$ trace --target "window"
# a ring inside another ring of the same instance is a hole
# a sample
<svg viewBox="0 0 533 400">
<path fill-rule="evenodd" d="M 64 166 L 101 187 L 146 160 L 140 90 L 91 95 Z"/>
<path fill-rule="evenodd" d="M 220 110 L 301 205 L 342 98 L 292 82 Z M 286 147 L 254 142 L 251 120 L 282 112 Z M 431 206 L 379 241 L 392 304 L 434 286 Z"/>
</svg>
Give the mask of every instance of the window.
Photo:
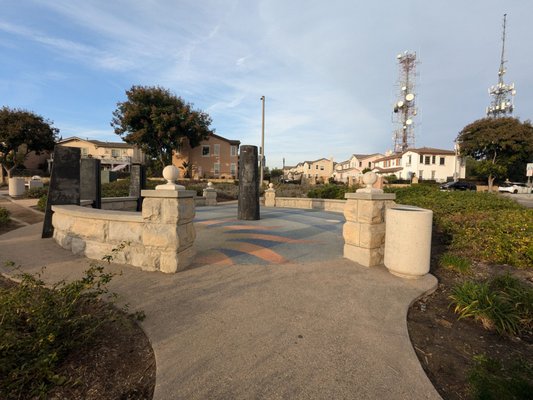
<svg viewBox="0 0 533 400">
<path fill-rule="evenodd" d="M 213 164 L 214 166 L 214 173 L 215 175 L 219 175 L 220 173 L 220 163 L 218 162 Z"/>
<path fill-rule="evenodd" d="M 435 180 L 436 171 L 432 170 L 431 173 L 431 179 L 434 180 Z"/>
<path fill-rule="evenodd" d="M 213 151 L 214 156 L 219 156 L 220 154 L 220 144 L 214 144 L 214 153 Z"/>
<path fill-rule="evenodd" d="M 359 167 L 362 167 L 362 161 L 359 161 Z"/>
<path fill-rule="evenodd" d="M 436 164 L 436 157 L 434 154 L 432 157 L 432 164 Z"/>
<path fill-rule="evenodd" d="M 407 166 L 410 166 L 412 161 L 412 157 L 410 154 L 407 159 Z"/>
<path fill-rule="evenodd" d="M 309 163 L 308 168 L 309 169 L 311 169 L 311 165 Z"/>
<path fill-rule="evenodd" d="M 425 160 L 424 164 L 429 165 L 430 165 L 430 156 L 425 156 Z"/>
<path fill-rule="evenodd" d="M 419 170 L 419 176 L 418 174 L 419 179 L 423 179 L 423 170 Z"/>
<path fill-rule="evenodd" d="M 369 160 L 368 164 L 368 168 L 371 168 L 371 163 Z"/>
<path fill-rule="evenodd" d="M 233 156 L 237 156 L 237 146 L 231 146 L 230 149 L 230 155 Z"/>
<path fill-rule="evenodd" d="M 231 163 L 230 166 L 230 173 L 232 176 L 236 176 L 236 163 Z"/>
<path fill-rule="evenodd" d="M 421 153 L 419 162 L 422 164 L 424 161 L 423 156 Z"/>
<path fill-rule="evenodd" d="M 210 146 L 208 145 L 202 145 L 202 156 L 207 157 L 210 155 Z"/>
<path fill-rule="evenodd" d="M 320 166 L 320 170 L 323 171 L 324 171 L 324 166 Z"/>
<path fill-rule="evenodd" d="M 112 149 L 111 152 L 112 157 L 117 157 L 121 154 L 120 153 L 119 149 Z"/>
<path fill-rule="evenodd" d="M 440 157 L 440 165 L 445 165 L 445 157 Z"/>
<path fill-rule="evenodd" d="M 316 165 L 315 168 L 316 169 L 318 170 L 319 169 L 319 165 Z"/>
</svg>

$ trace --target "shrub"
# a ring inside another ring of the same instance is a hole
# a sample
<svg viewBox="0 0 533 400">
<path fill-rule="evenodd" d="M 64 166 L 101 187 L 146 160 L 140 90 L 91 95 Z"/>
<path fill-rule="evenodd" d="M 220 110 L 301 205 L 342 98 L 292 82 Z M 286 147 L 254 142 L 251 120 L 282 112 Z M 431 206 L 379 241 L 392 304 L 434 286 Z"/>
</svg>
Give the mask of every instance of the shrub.
<svg viewBox="0 0 533 400">
<path fill-rule="evenodd" d="M 10 216 L 10 214 L 8 210 L 2 207 L 0 207 L 0 227 L 8 224 L 10 220 L 9 214 Z"/>
<path fill-rule="evenodd" d="M 43 212 L 45 212 L 47 203 L 47 194 L 43 194 L 39 199 L 37 205 L 37 209 Z"/>
<path fill-rule="evenodd" d="M 344 199 L 345 193 L 354 192 L 361 186 L 355 185 L 348 187 L 343 185 L 327 184 L 322 186 L 318 186 L 308 191 L 307 197 L 311 198 L 334 199 Z"/>
<path fill-rule="evenodd" d="M 509 368 L 505 368 L 500 361 L 486 357 L 485 355 L 479 355 L 474 357 L 475 365 L 471 370 L 468 378 L 471 394 L 473 399 L 477 400 L 524 399 L 522 400 L 530 399 L 533 392 L 533 364 L 529 361 L 520 359 L 514 361 Z"/>
<path fill-rule="evenodd" d="M 47 195 L 48 191 L 48 187 L 39 187 L 35 188 L 32 188 L 27 191 L 25 195 L 28 198 L 35 198 L 37 199 L 43 196 L 43 195 Z"/>
<path fill-rule="evenodd" d="M 455 312 L 459 314 L 459 318 L 473 318 L 482 323 L 485 328 L 490 330 L 494 329 L 501 334 L 517 334 L 533 329 L 533 289 L 523 284 L 517 279 L 509 275 L 503 275 L 493 278 L 487 282 L 479 282 L 467 281 L 453 288 L 450 298 Z"/>
<path fill-rule="evenodd" d="M 21 274 L 21 284 L 0 290 L 0 336 L 2 340 L 0 348 L 0 392 L 3 398 L 22 398 L 45 397 L 47 391 L 54 385 L 65 383 L 67 378 L 57 374 L 56 369 L 73 349 L 90 344 L 95 333 L 104 321 L 94 316 L 94 309 L 103 307 L 103 303 L 98 300 L 101 295 L 107 293 L 106 287 L 113 275 L 103 272 L 103 267 L 92 265 L 83 278 L 69 283 L 62 281 L 54 285 L 52 289 L 48 289 L 38 275 Z M 116 318 L 110 314 L 107 318 Z"/>
</svg>

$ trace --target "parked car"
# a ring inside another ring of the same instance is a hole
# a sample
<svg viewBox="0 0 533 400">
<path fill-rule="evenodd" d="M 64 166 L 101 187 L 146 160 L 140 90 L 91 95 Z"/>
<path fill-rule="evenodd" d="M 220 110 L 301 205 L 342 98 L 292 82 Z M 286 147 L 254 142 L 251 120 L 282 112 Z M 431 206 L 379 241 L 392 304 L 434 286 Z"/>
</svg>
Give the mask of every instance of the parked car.
<svg viewBox="0 0 533 400">
<path fill-rule="evenodd" d="M 477 189 L 476 185 L 472 183 L 468 182 L 461 181 L 458 181 L 454 182 L 448 182 L 440 186 L 440 190 L 443 191 L 452 191 L 456 190 L 463 191 L 476 191 Z"/>
<path fill-rule="evenodd" d="M 498 191 L 501 192 L 506 192 L 516 194 L 522 194 L 533 193 L 533 190 L 528 187 L 526 183 L 510 182 L 505 182 L 500 185 Z"/>
</svg>

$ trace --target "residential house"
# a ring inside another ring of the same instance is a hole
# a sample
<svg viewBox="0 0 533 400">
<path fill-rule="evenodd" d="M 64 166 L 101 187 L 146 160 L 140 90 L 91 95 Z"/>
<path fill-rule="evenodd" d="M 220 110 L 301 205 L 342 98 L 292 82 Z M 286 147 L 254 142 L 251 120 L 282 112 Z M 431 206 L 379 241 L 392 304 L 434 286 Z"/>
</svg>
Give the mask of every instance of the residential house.
<svg viewBox="0 0 533 400">
<path fill-rule="evenodd" d="M 327 183 L 330 177 L 332 177 L 334 172 L 334 165 L 333 158 L 328 159 L 324 158 L 312 161 L 305 161 L 301 163 L 300 170 L 302 177 L 302 181 L 312 184 L 321 183 Z"/>
<path fill-rule="evenodd" d="M 401 153 L 393 153 L 376 160 L 374 170 L 383 175 L 389 175 L 394 174 L 400 179 L 410 179 L 415 176 L 422 180 L 434 180 L 438 182 L 444 182 L 448 180 L 464 178 L 466 170 L 464 160 L 453 151 L 426 147 L 409 149 Z"/>
<path fill-rule="evenodd" d="M 144 163 L 145 156 L 142 150 L 136 146 L 123 142 L 107 142 L 89 139 L 83 139 L 76 137 L 71 137 L 61 140 L 56 144 L 68 147 L 76 147 L 81 149 L 81 158 L 91 158 L 100 159 L 102 170 L 125 171 L 129 171 L 131 164 L 138 163 Z"/>
<path fill-rule="evenodd" d="M 383 154 L 377 153 L 368 155 L 360 154 L 354 154 L 347 160 L 336 164 L 333 176 L 335 180 L 339 182 L 350 183 L 358 182 L 362 176 L 362 171 L 367 168 L 374 169 L 375 161 L 383 156 Z"/>
<path fill-rule="evenodd" d="M 215 134 L 211 134 L 208 138 L 204 140 L 197 146 L 192 148 L 186 139 L 182 144 L 179 150 L 174 152 L 172 163 L 180 170 L 180 177 L 185 177 L 189 171 L 190 176 L 197 179 L 204 178 L 238 178 L 238 156 L 240 141 L 236 140 L 231 140 Z"/>
</svg>

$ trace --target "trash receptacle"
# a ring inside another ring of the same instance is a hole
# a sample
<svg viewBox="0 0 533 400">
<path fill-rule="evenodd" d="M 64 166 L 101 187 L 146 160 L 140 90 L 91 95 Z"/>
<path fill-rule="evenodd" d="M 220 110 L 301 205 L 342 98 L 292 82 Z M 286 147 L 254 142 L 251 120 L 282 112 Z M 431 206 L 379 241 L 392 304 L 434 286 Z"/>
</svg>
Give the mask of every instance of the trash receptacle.
<svg viewBox="0 0 533 400">
<path fill-rule="evenodd" d="M 14 178 L 9 178 L 9 187 L 8 192 L 9 196 L 14 197 L 19 197 L 24 195 L 25 191 L 25 179 L 22 177 L 12 177 Z"/>
<path fill-rule="evenodd" d="M 429 272 L 430 266 L 432 223 L 433 211 L 412 206 L 399 205 L 386 210 L 386 233 L 385 238 L 384 261 L 385 267 L 393 274 L 405 278 L 416 279 L 421 277 Z"/>
</svg>

